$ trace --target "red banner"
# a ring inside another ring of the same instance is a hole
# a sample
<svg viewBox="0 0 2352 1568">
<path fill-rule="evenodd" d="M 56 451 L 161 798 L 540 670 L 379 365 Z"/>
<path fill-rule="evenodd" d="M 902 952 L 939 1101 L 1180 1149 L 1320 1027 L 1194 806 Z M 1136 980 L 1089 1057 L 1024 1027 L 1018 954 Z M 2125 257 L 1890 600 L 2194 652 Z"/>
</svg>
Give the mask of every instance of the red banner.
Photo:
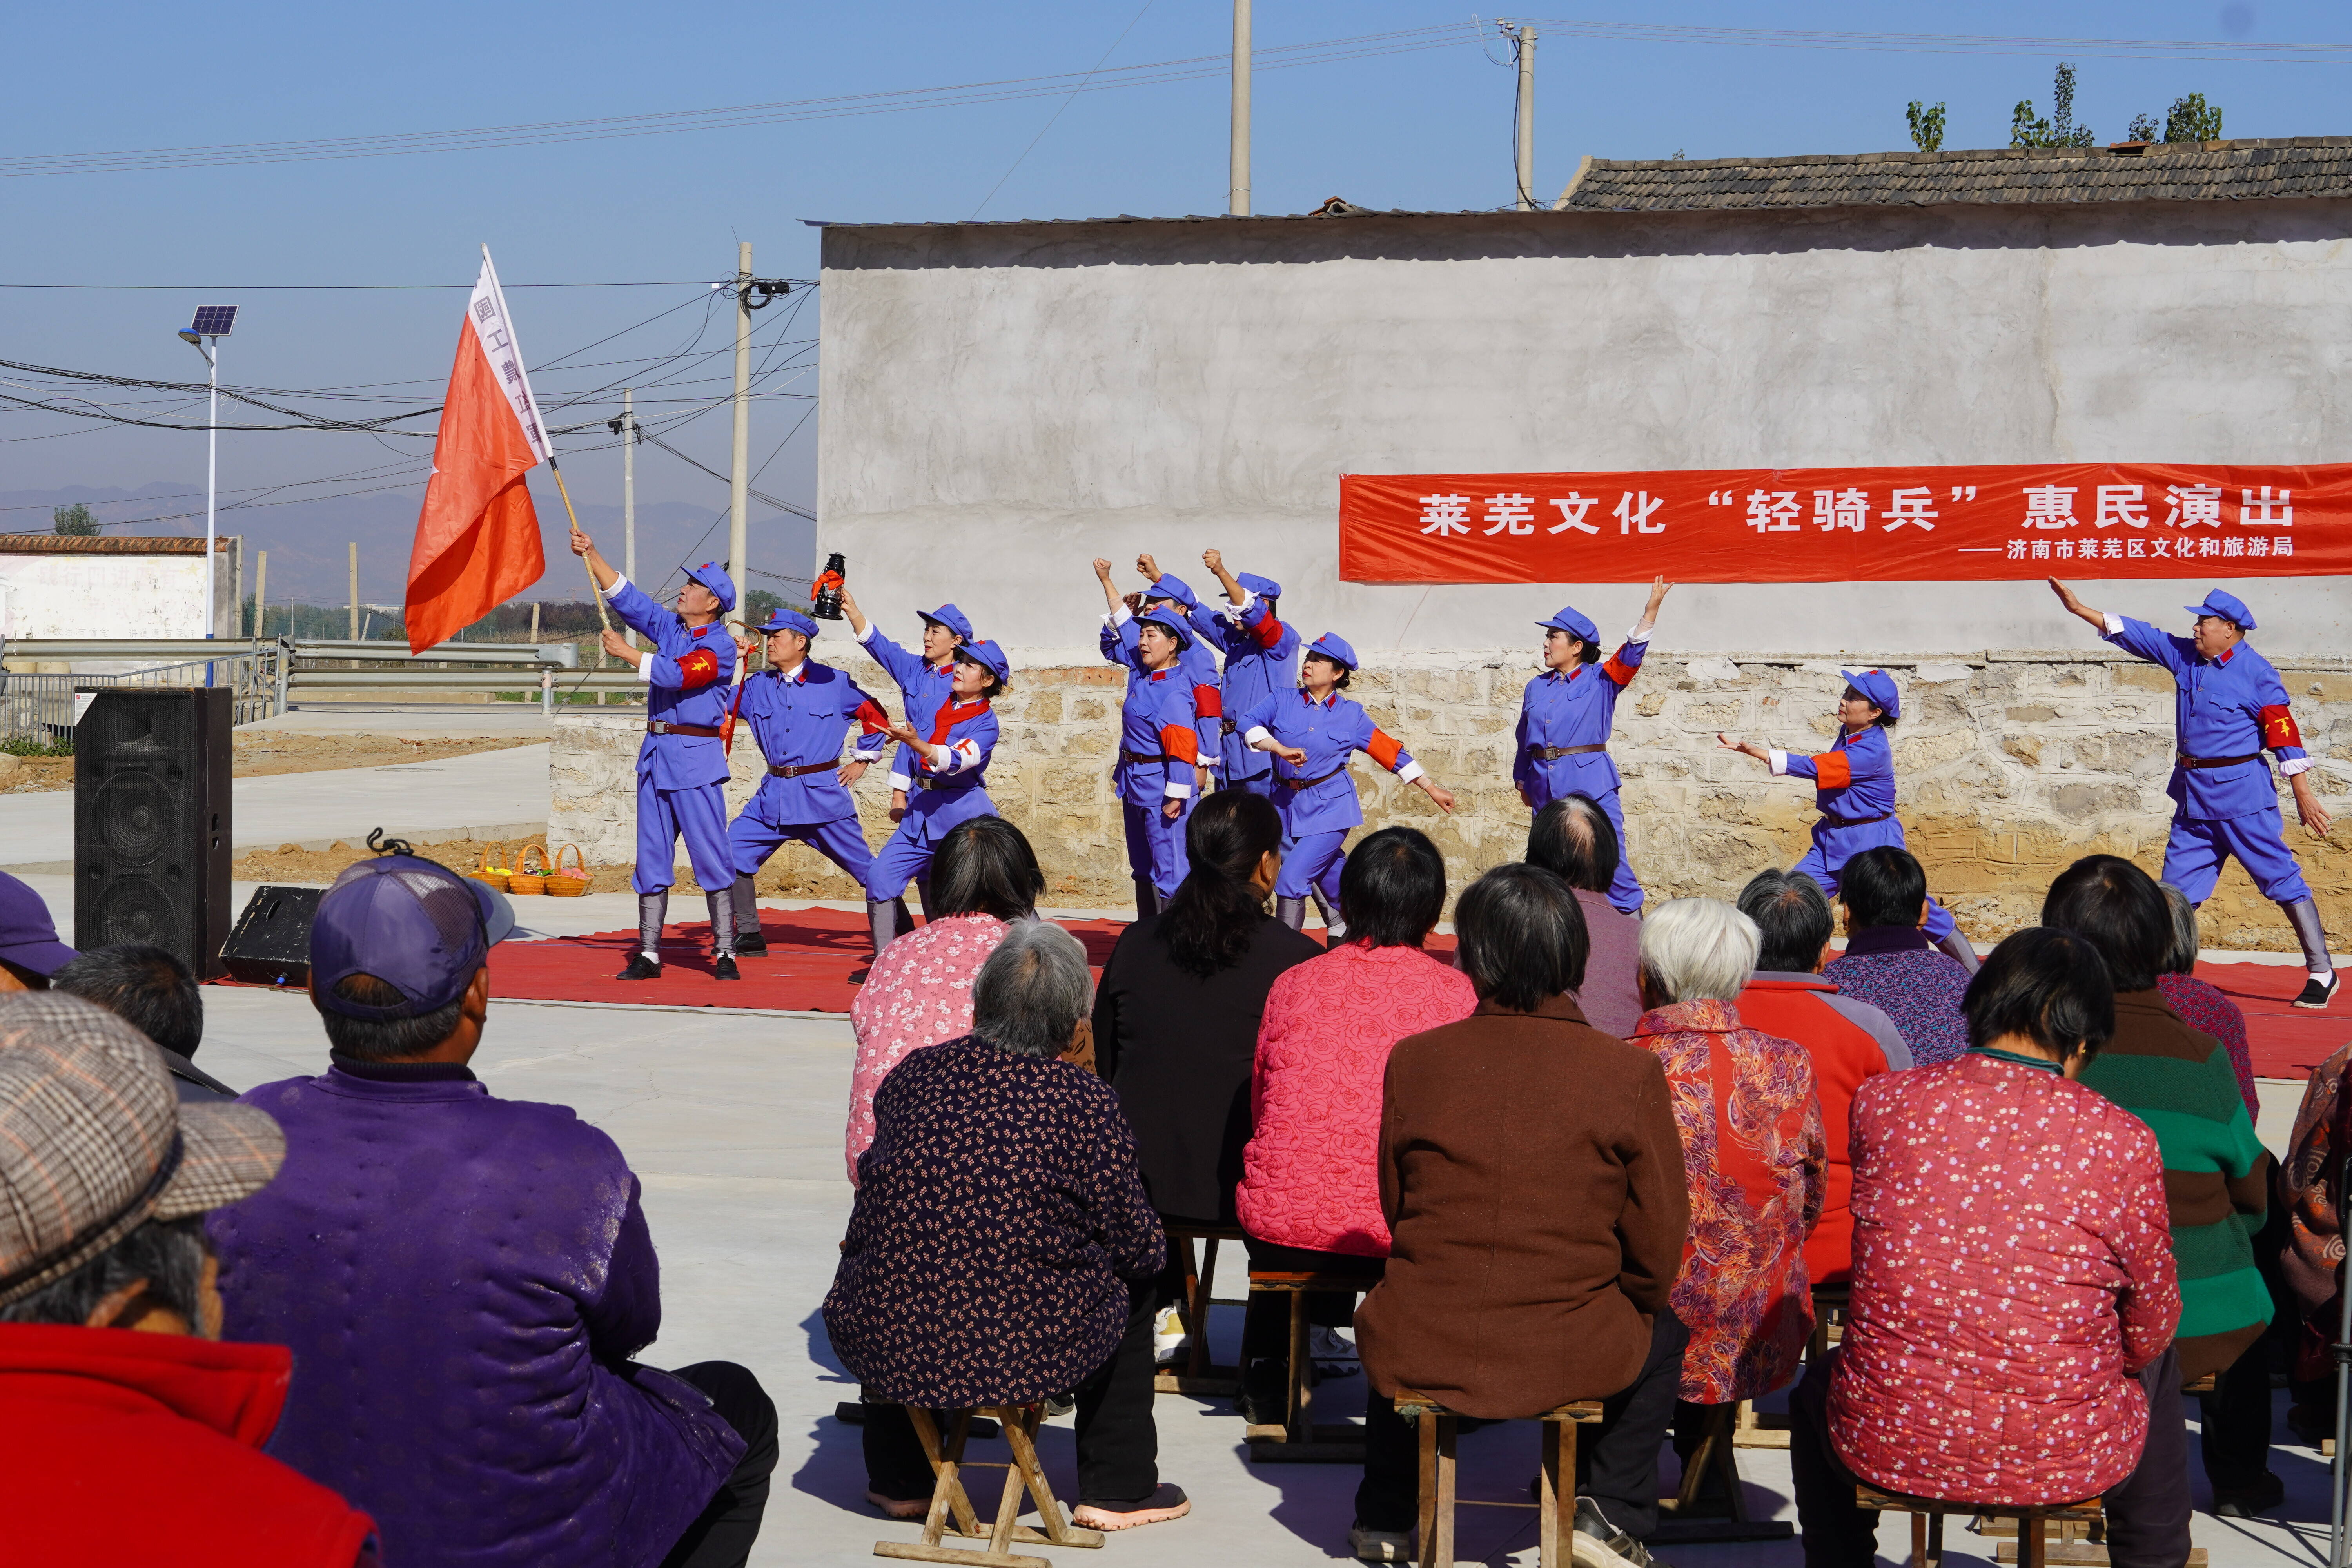
<svg viewBox="0 0 2352 1568">
<path fill-rule="evenodd" d="M 1340 481 L 1340 576 L 1349 582 L 1438 584 L 1644 582 L 1660 574 L 1680 581 L 1745 583 L 2352 574 L 2352 465 L 2290 466 L 2078 465 L 1651 471 L 1548 474 L 1345 475 Z"/>
</svg>

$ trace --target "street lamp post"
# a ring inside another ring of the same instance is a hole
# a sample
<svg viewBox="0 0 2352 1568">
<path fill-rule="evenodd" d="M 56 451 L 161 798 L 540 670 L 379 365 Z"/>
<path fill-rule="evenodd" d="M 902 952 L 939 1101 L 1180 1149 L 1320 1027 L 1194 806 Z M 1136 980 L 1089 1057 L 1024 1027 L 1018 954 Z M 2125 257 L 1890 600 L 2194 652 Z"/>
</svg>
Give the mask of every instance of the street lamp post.
<svg viewBox="0 0 2352 1568">
<path fill-rule="evenodd" d="M 219 340 L 230 334 L 239 307 L 234 306 L 198 306 L 193 324 L 177 334 L 203 355 L 208 366 L 207 453 L 207 498 L 205 543 L 203 574 L 203 636 L 209 640 L 215 636 L 217 421 L 217 355 Z M 207 664 L 206 685 L 212 684 L 212 667 Z M 211 339 L 211 350 L 205 350 L 202 339 Z"/>
</svg>

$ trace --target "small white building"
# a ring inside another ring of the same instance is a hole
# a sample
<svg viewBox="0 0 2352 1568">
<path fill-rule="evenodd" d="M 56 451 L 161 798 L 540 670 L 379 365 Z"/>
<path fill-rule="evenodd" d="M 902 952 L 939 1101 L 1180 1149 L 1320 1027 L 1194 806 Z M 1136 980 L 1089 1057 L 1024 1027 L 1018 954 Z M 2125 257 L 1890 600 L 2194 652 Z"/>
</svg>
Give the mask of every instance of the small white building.
<svg viewBox="0 0 2352 1568">
<path fill-rule="evenodd" d="M 144 537 L 0 534 L 0 637 L 9 640 L 71 638 L 191 638 L 204 637 L 205 542 L 201 537 Z M 242 635 L 241 539 L 225 535 L 217 539 L 211 561 L 215 609 L 212 636 L 229 638 Z"/>
</svg>

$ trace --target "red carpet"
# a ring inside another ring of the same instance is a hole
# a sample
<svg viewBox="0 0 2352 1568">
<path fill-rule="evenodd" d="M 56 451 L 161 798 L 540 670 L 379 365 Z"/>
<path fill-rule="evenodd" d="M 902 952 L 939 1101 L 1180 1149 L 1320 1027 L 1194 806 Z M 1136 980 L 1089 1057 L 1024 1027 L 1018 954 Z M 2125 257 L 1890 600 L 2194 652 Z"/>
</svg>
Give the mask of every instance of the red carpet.
<svg viewBox="0 0 2352 1568">
<path fill-rule="evenodd" d="M 741 981 L 724 984 L 710 977 L 708 925 L 671 926 L 665 945 L 665 973 L 656 981 L 623 983 L 614 979 L 635 945 L 634 931 L 502 945 L 493 964 L 493 994 L 516 998 L 846 1013 L 858 989 L 847 977 L 865 967 L 869 942 L 865 920 L 857 912 L 814 908 L 795 911 L 762 910 L 763 931 L 772 949 L 768 956 L 740 960 Z M 2340 1011 L 2302 1012 L 2290 1005 L 2305 980 L 2301 966 L 2206 962 L 2196 973 L 2229 995 L 2247 1016 L 2254 1068 L 2259 1077 L 2299 1080 L 2352 1037 L 2352 996 L 2337 1004 Z M 1089 921 L 1064 923 L 1085 943 L 1097 971 L 1107 960 L 1124 922 Z M 1451 937 L 1431 941 L 1432 952 L 1451 952 Z"/>
</svg>

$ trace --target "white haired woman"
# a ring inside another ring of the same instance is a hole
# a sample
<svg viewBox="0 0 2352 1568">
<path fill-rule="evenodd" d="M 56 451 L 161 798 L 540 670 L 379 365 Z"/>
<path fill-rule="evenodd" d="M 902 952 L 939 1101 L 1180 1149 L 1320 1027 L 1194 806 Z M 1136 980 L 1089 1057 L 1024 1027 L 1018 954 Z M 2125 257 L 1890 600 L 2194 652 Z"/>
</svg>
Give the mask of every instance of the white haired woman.
<svg viewBox="0 0 2352 1568">
<path fill-rule="evenodd" d="M 1813 1325 L 1803 1243 L 1823 1207 L 1827 1144 L 1810 1056 L 1800 1044 L 1743 1026 L 1734 1002 L 1754 970 L 1761 940 L 1756 924 L 1732 906 L 1712 899 L 1670 900 L 1643 921 L 1639 948 L 1639 982 L 1645 1011 L 1628 1043 L 1653 1050 L 1664 1068 L 1684 1150 L 1691 1216 L 1682 1268 L 1670 1301 L 1691 1335 L 1683 1363 L 1681 1397 L 1686 1405 L 1711 1405 L 1756 1397 L 1791 1382 Z M 1676 1416 L 1678 1447 L 1695 1444 L 1703 1412 L 1685 1409 Z"/>
</svg>

